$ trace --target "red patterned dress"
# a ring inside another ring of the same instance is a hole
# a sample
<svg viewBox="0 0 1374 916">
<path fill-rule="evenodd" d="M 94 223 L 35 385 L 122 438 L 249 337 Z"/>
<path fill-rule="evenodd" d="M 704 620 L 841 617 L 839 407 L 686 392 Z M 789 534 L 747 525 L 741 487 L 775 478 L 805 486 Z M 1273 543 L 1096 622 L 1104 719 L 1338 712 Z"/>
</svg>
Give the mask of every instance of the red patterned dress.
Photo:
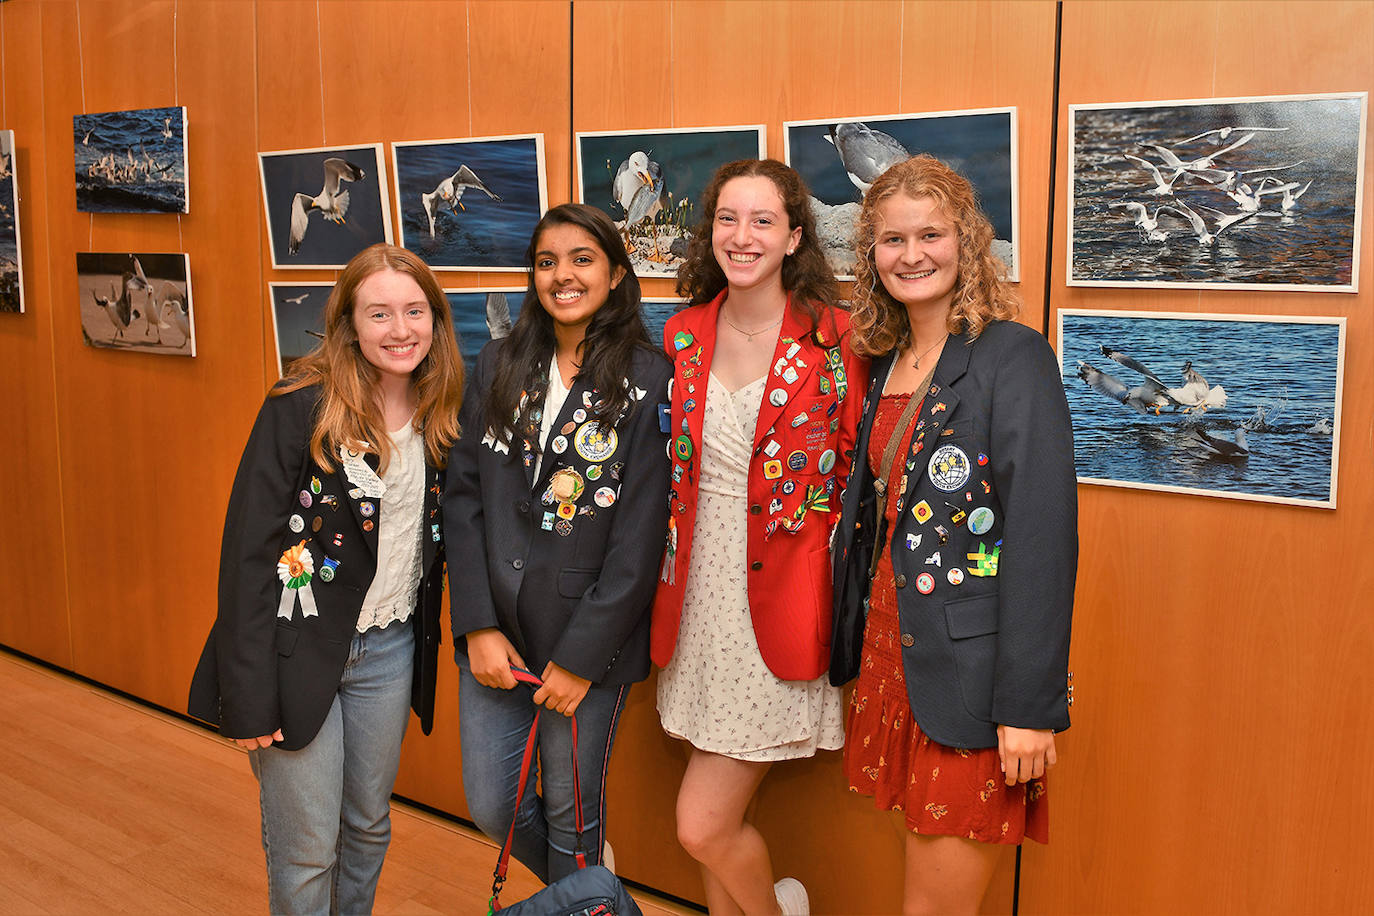
<svg viewBox="0 0 1374 916">
<path fill-rule="evenodd" d="M 1006 787 L 996 747 L 972 750 L 942 746 L 926 736 L 911 715 L 903 670 L 896 593 L 890 550 L 883 549 L 871 590 L 860 671 L 848 710 L 844 766 L 850 790 L 873 797 L 878 809 L 904 811 L 907 827 L 917 834 L 958 836 L 996 844 L 1018 844 L 1025 836 L 1044 844 L 1048 839 L 1048 810 L 1045 780 Z M 910 394 L 882 395 L 874 420 L 867 459 L 876 478 L 881 472 L 889 492 L 895 493 L 914 429 L 905 430 L 890 468 L 878 470 L 886 444 L 909 401 Z M 886 508 L 887 531 L 896 527 L 896 495 Z"/>
</svg>

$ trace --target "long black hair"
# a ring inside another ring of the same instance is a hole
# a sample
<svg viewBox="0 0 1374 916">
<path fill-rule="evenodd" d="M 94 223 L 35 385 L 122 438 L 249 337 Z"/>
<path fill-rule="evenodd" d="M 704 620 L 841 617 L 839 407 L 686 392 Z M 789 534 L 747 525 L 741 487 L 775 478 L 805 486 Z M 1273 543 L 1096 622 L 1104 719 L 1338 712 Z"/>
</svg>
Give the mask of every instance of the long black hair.
<svg viewBox="0 0 1374 916">
<path fill-rule="evenodd" d="M 520 314 L 503 346 L 486 402 L 486 425 L 501 442 L 509 444 L 514 429 L 536 449 L 545 393 L 548 386 L 547 369 L 556 344 L 554 321 L 539 301 L 534 282 L 535 257 L 542 233 L 551 226 L 568 225 L 584 230 L 596 241 L 614 269 L 619 266 L 625 273 L 590 321 L 581 348 L 578 376 L 599 392 L 600 399 L 587 412 L 600 424 L 613 426 L 630 405 L 627 384 L 636 347 L 658 352 L 650 340 L 640 314 L 641 291 L 632 264 L 614 224 L 603 211 L 587 205 L 570 203 L 551 208 L 536 225 L 526 251 L 527 287 Z"/>
</svg>

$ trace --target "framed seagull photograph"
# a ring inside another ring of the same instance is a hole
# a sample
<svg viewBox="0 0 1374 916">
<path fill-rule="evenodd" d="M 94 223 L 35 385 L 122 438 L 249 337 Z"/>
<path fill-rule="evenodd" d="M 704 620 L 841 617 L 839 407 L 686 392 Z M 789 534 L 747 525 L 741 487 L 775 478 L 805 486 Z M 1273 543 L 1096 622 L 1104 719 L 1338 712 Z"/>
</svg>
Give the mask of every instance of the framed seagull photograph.
<svg viewBox="0 0 1374 916">
<path fill-rule="evenodd" d="M 374 243 L 392 241 L 389 199 L 386 190 L 386 166 L 381 143 L 356 146 L 264 152 L 258 154 L 272 267 L 279 269 L 341 269 L 356 254 Z"/>
<path fill-rule="evenodd" d="M 1345 318 L 1290 317 L 1060 309 L 1058 313 L 1058 354 L 1072 421 L 1077 474 L 1079 482 L 1335 509 L 1345 340 Z"/>
<path fill-rule="evenodd" d="M 1067 285 L 1074 286 L 1357 292 L 1367 109 L 1367 92 L 1329 94 L 1071 105 Z"/>
<path fill-rule="evenodd" d="M 788 121 L 783 124 L 785 161 L 802 175 L 810 189 L 818 234 L 837 279 L 854 280 L 853 234 L 863 195 L 875 180 L 893 164 L 924 152 L 939 159 L 969 180 L 994 231 L 993 254 L 1004 262 L 1008 281 L 1019 281 L 1019 230 L 1017 179 L 1017 110 L 1013 107 L 926 113 Z"/>
<path fill-rule="evenodd" d="M 185 106 L 166 107 L 73 115 L 74 158 L 77 208 L 79 212 L 189 213 L 188 159 Z"/>
<path fill-rule="evenodd" d="M 401 245 L 421 256 L 433 269 L 524 271 L 524 254 L 534 228 L 547 207 L 547 194 L 543 134 L 440 140 L 396 142 L 391 145 Z"/>
<path fill-rule="evenodd" d="M 324 335 L 324 309 L 335 283 L 326 281 L 306 282 L 268 282 L 271 303 L 279 378 L 286 375 L 291 363 L 314 350 Z"/>
<path fill-rule="evenodd" d="M 638 277 L 675 277 L 684 259 L 693 229 L 702 216 L 696 204 L 715 170 L 728 161 L 766 157 L 765 126 L 755 125 L 650 130 L 646 131 L 576 132 L 576 199 L 606 211 L 620 228 Z"/>
<path fill-rule="evenodd" d="M 24 313 L 22 250 L 20 231 L 16 152 L 13 130 L 0 130 L 0 312 Z"/>
<path fill-rule="evenodd" d="M 526 293 L 525 286 L 485 287 L 458 289 L 443 289 L 450 303 L 455 332 L 463 359 L 470 366 L 487 342 L 509 336 L 512 325 L 517 318 Z"/>
<path fill-rule="evenodd" d="M 87 346 L 165 355 L 192 357 L 196 356 L 196 347 L 188 256 L 183 253 L 127 253 L 77 252 L 76 257 L 79 302 L 83 339 Z"/>
</svg>

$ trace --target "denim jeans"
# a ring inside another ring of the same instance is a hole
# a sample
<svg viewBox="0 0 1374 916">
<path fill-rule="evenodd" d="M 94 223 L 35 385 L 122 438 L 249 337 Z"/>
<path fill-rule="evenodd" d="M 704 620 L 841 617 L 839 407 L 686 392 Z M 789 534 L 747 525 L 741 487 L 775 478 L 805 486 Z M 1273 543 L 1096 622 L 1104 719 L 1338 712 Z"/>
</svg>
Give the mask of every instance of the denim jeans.
<svg viewBox="0 0 1374 916">
<path fill-rule="evenodd" d="M 510 690 L 482 686 L 464 666 L 460 674 L 460 724 L 463 785 L 470 813 L 483 833 L 502 843 L 510 830 L 522 759 L 536 707 L 532 701 L 533 689 L 521 684 Z M 538 750 L 516 820 L 512 854 L 546 884 L 577 870 L 570 718 L 544 708 L 538 722 Z M 592 686 L 577 709 L 578 761 L 584 824 L 582 846 L 588 864 L 599 864 L 604 840 L 605 774 L 628 685 Z M 542 794 L 534 793 L 542 764 Z"/>
<path fill-rule="evenodd" d="M 335 700 L 318 734 L 305 748 L 290 752 L 274 746 L 250 752 L 250 762 L 261 787 L 262 838 L 267 864 L 271 913 L 370 913 L 390 835 L 390 796 L 398 770 L 400 749 L 409 716 L 415 637 L 413 619 L 354 635 Z"/>
</svg>

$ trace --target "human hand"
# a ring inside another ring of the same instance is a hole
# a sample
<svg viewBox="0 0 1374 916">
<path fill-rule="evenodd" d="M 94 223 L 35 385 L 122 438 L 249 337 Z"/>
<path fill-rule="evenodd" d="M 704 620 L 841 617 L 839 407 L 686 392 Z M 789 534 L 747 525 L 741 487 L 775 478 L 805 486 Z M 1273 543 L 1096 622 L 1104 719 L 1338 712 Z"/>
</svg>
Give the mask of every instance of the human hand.
<svg viewBox="0 0 1374 916">
<path fill-rule="evenodd" d="M 1004 725 L 997 725 L 999 755 L 1006 785 L 1011 786 L 1019 782 L 1024 783 L 1044 775 L 1057 761 L 1054 733 L 1051 729 L 1027 729 Z"/>
<path fill-rule="evenodd" d="M 574 714 L 576 709 L 590 688 L 591 682 L 576 675 L 549 661 L 542 675 L 543 685 L 535 693 L 533 699 L 536 705 L 543 705 L 549 709 L 570 717 Z"/>
<path fill-rule="evenodd" d="M 525 667 L 524 661 L 504 634 L 498 628 L 486 628 L 470 632 L 466 636 L 468 658 L 471 671 L 478 683 L 491 688 L 510 689 L 515 687 L 517 682 L 511 671 L 512 666 Z"/>
<path fill-rule="evenodd" d="M 260 736 L 252 738 L 243 738 L 233 739 L 234 743 L 247 750 L 255 750 L 269 747 L 275 742 L 284 741 L 283 732 L 278 728 L 273 734 Z"/>
</svg>

